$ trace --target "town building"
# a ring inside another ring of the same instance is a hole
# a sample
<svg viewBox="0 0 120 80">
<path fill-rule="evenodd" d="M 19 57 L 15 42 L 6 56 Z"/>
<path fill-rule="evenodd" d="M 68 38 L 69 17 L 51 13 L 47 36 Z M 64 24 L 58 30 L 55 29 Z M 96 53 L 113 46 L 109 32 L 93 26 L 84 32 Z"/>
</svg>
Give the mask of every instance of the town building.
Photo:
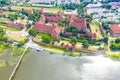
<svg viewBox="0 0 120 80">
<path fill-rule="evenodd" d="M 79 18 L 74 15 L 73 14 L 70 20 L 69 26 L 73 26 L 77 28 L 79 32 L 80 31 L 83 30 L 85 32 L 87 29 L 86 23 L 86 19 L 84 18 Z"/>
<path fill-rule="evenodd" d="M 60 35 L 62 28 L 58 26 L 52 25 L 54 26 L 51 26 L 43 24 L 37 24 L 39 23 L 35 24 L 34 28 L 32 29 L 34 29 L 38 32 L 48 34 L 50 34 L 53 39 L 61 38 L 60 37 Z"/>
<path fill-rule="evenodd" d="M 16 28 L 20 28 L 21 29 L 25 28 L 25 25 L 21 23 L 17 23 L 9 22 L 7 24 L 8 27 Z"/>
<path fill-rule="evenodd" d="M 26 12 L 30 14 L 33 14 L 33 10 L 31 9 L 25 9 L 25 13 Z"/>
<path fill-rule="evenodd" d="M 111 24 L 110 30 L 113 37 L 120 37 L 120 25 L 114 24 L 112 26 Z"/>
</svg>

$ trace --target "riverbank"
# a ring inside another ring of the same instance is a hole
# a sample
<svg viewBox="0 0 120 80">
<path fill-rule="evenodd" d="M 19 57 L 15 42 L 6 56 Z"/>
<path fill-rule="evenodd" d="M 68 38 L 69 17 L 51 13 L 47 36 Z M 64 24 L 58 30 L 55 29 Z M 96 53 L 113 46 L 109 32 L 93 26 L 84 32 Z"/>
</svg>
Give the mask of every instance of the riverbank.
<svg viewBox="0 0 120 80">
<path fill-rule="evenodd" d="M 0 43 L 0 56 L 3 55 L 3 54 L 6 50 L 10 48 L 9 46 L 4 43 Z"/>
</svg>

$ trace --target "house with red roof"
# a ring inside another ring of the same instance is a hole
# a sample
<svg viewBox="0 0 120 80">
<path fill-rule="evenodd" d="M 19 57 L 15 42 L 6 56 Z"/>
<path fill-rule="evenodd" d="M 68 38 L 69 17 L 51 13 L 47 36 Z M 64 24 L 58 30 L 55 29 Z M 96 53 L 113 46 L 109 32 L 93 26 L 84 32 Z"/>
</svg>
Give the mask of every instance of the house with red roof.
<svg viewBox="0 0 120 80">
<path fill-rule="evenodd" d="M 50 34 L 54 40 L 55 39 L 60 38 L 60 33 L 62 29 L 61 27 L 57 26 L 51 26 L 43 24 L 35 24 L 34 28 L 32 28 L 38 32 L 48 34 Z"/>
<path fill-rule="evenodd" d="M 114 24 L 112 26 L 111 24 L 110 31 L 113 37 L 120 37 L 120 25 Z"/>
<path fill-rule="evenodd" d="M 82 30 L 85 31 L 87 30 L 86 23 L 86 19 L 84 18 L 79 18 L 74 15 L 73 14 L 70 20 L 69 26 L 73 26 L 77 28 L 79 32 L 80 31 Z"/>
<path fill-rule="evenodd" d="M 33 14 L 33 10 L 31 9 L 25 9 L 25 13 L 26 12 L 30 14 Z"/>
<path fill-rule="evenodd" d="M 21 23 L 17 23 L 9 22 L 7 24 L 8 27 L 16 28 L 20 28 L 21 29 L 25 28 L 25 25 Z"/>
</svg>

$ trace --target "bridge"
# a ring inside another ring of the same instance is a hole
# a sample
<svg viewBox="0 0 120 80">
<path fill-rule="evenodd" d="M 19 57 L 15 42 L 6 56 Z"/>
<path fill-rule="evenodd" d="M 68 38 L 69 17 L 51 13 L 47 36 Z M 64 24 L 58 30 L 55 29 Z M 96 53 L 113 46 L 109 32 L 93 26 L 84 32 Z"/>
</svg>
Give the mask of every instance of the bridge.
<svg viewBox="0 0 120 80">
<path fill-rule="evenodd" d="M 17 70 L 19 67 L 24 56 L 28 48 L 29 47 L 36 50 L 43 51 L 43 48 L 42 48 L 38 45 L 33 42 L 32 41 L 31 39 L 24 45 L 25 49 L 23 53 L 19 59 L 15 67 L 12 72 L 12 73 L 9 78 L 8 80 L 13 80 L 15 76 L 15 74 L 17 71 Z"/>
<path fill-rule="evenodd" d="M 28 46 L 26 46 L 24 51 L 20 58 L 19 59 L 14 69 L 13 70 L 13 71 L 8 80 L 13 80 L 16 72 L 19 67 L 22 60 L 28 48 Z"/>
</svg>

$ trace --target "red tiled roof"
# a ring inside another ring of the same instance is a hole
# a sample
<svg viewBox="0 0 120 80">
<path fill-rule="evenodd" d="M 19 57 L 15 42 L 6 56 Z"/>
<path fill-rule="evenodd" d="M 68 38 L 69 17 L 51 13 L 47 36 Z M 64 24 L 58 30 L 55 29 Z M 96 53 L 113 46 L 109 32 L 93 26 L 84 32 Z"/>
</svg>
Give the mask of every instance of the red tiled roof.
<svg viewBox="0 0 120 80">
<path fill-rule="evenodd" d="M 45 17 L 48 21 L 49 22 L 60 22 L 64 19 L 62 17 L 58 16 L 47 16 Z"/>
<path fill-rule="evenodd" d="M 41 20 L 36 23 L 38 24 L 45 24 L 45 20 L 46 20 L 44 16 L 40 19 Z"/>
<path fill-rule="evenodd" d="M 29 9 L 24 10 L 28 13 L 33 14 L 33 10 Z"/>
<path fill-rule="evenodd" d="M 120 35 L 120 26 L 116 24 L 112 24 L 114 25 L 111 25 L 110 29 L 112 34 L 115 35 Z"/>
<path fill-rule="evenodd" d="M 84 18 L 77 18 L 74 14 L 71 18 L 70 22 L 70 26 L 73 26 L 77 28 L 79 32 L 80 31 L 82 30 L 86 31 L 86 19 Z"/>
<path fill-rule="evenodd" d="M 8 27 L 19 28 L 23 29 L 25 26 L 24 24 L 18 23 L 8 22 L 7 25 Z"/>
<path fill-rule="evenodd" d="M 39 10 L 40 14 L 44 14 L 44 9 L 42 8 Z"/>
<path fill-rule="evenodd" d="M 61 27 L 57 26 L 52 26 L 41 24 L 35 24 L 34 29 L 39 32 L 42 33 L 51 34 L 53 38 L 58 38 L 62 29 Z"/>
</svg>

